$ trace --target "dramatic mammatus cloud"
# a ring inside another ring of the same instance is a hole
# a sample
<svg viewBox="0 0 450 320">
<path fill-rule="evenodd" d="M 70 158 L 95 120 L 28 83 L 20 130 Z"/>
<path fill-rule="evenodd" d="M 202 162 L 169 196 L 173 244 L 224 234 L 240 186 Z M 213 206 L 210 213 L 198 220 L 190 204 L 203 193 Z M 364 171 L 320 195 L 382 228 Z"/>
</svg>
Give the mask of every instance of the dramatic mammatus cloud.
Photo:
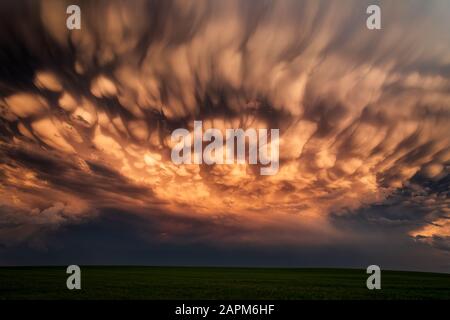
<svg viewBox="0 0 450 320">
<path fill-rule="evenodd" d="M 139 1 L 76 1 L 82 8 L 82 29 L 70 31 L 65 27 L 65 8 L 74 1 L 47 0 L 1 4 L 0 107 L 0 241 L 5 242 L 27 238 L 43 229 L 84 221 L 106 208 L 115 208 L 158 219 L 160 213 L 175 218 L 202 220 L 213 225 L 240 226 L 231 238 L 202 223 L 203 239 L 262 242 L 317 243 L 351 238 L 352 234 L 339 228 L 330 218 L 358 214 L 360 209 L 388 201 L 404 188 L 415 188 L 411 178 L 417 176 L 433 181 L 444 181 L 445 192 L 435 193 L 420 189 L 402 200 L 403 213 L 407 218 L 409 206 L 419 205 L 430 210 L 402 231 L 418 240 L 448 251 L 449 227 L 448 175 L 450 158 L 450 35 L 447 31 L 450 7 L 447 1 L 381 2 L 383 30 L 374 32 L 365 28 L 367 1 Z M 171 132 L 180 126 L 192 130 L 193 120 L 202 120 L 206 128 L 280 128 L 280 170 L 275 176 L 260 176 L 256 165 L 175 165 L 170 161 Z M 189 225 L 172 222 L 163 226 L 172 235 L 183 233 Z"/>
</svg>

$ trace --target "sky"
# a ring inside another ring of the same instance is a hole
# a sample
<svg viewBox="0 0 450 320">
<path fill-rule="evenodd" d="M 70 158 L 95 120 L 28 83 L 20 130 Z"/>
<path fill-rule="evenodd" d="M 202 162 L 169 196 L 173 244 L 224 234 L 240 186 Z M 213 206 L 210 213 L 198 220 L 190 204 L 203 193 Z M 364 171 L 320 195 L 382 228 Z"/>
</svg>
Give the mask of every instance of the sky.
<svg viewBox="0 0 450 320">
<path fill-rule="evenodd" d="M 372 263 L 388 269 L 450 272 L 450 38 L 449 27 L 450 3 L 446 1 L 375 1 L 381 8 L 382 30 L 369 30 L 366 25 L 368 1 L 258 1 L 254 0 L 166 1 L 24 1 L 2 1 L 0 13 L 0 265 L 104 264 L 349 267 L 365 268 Z M 194 120 L 201 120 L 205 128 L 279 129 L 279 170 L 275 175 L 261 176 L 258 164 L 175 164 L 171 159 L 171 132 L 180 127 L 192 132 Z M 66 7 L 76 3 L 81 9 L 81 30 L 68 30 Z"/>
</svg>

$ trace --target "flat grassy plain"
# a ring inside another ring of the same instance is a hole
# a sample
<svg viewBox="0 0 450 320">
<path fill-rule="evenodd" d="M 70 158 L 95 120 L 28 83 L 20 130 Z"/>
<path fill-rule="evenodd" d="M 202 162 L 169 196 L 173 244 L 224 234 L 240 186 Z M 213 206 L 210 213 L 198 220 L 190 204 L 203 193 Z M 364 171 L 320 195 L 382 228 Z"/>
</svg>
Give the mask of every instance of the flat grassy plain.
<svg viewBox="0 0 450 320">
<path fill-rule="evenodd" d="M 381 290 L 367 290 L 366 285 L 367 274 L 365 270 L 349 269 L 313 269 L 259 268 L 183 267 L 86 266 L 81 266 L 81 290 L 67 290 L 66 285 L 66 267 L 0 267 L 0 300 L 19 299 L 77 299 L 96 300 L 125 299 L 202 299 L 206 300 L 215 299 L 298 300 L 316 300 L 329 299 L 333 300 L 352 299 L 360 300 L 387 299 L 450 299 L 450 274 L 390 271 L 381 271 Z"/>
</svg>

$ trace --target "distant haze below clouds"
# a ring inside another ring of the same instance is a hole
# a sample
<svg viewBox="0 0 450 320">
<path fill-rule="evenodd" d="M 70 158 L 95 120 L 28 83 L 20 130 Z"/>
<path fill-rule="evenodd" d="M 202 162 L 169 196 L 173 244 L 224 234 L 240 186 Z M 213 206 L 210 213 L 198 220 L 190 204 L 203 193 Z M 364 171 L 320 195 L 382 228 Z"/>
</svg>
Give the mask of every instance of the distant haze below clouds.
<svg viewBox="0 0 450 320">
<path fill-rule="evenodd" d="M 373 31 L 366 29 L 366 9 L 371 1 L 237 1 L 233 0 L 189 1 L 96 1 L 2 1 L 0 11 L 0 264 L 118 264 L 332 266 L 365 267 L 372 263 L 388 268 L 450 272 L 450 32 L 450 3 L 446 1 L 378 1 L 382 9 L 382 30 Z M 205 128 L 280 128 L 280 170 L 275 176 L 260 176 L 257 165 L 175 165 L 170 160 L 172 130 L 182 127 L 192 131 L 193 120 L 202 120 Z M 66 6 L 78 3 L 82 16 L 82 29 L 71 31 L 66 29 Z"/>
</svg>

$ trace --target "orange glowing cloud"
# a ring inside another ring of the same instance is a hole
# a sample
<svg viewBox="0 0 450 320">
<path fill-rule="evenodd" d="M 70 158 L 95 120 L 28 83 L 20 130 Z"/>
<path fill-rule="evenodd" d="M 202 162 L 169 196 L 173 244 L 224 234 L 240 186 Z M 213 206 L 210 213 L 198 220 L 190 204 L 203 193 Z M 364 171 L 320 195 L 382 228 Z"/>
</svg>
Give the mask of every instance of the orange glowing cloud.
<svg viewBox="0 0 450 320">
<path fill-rule="evenodd" d="M 361 26 L 349 30 L 349 24 L 363 19 L 364 4 L 358 1 L 343 4 L 331 1 L 326 9 L 317 1 L 275 1 L 267 8 L 262 4 L 247 4 L 242 1 L 173 1 L 171 6 L 146 1 L 95 3 L 83 4 L 82 29 L 70 31 L 64 28 L 65 15 L 59 13 L 69 1 L 41 1 L 38 23 L 55 46 L 68 55 L 55 65 L 41 64 L 27 86 L 13 86 L 0 100 L 2 135 L 0 142 L 1 168 L 0 205 L 15 213 L 1 219 L 24 225 L 71 223 L 95 215 L 98 208 L 119 207 L 144 215 L 155 209 L 170 215 L 209 219 L 226 216 L 251 228 L 279 225 L 281 229 L 313 230 L 331 239 L 341 233 L 329 223 L 329 214 L 343 214 L 382 201 L 418 173 L 435 180 L 447 175 L 450 162 L 450 80 L 448 72 L 439 72 L 450 64 L 450 39 L 438 40 L 436 29 L 441 28 L 440 7 L 430 4 L 430 13 L 414 20 L 419 27 L 410 32 L 384 32 L 382 36 Z M 280 128 L 280 168 L 275 176 L 261 176 L 257 167 L 248 164 L 220 165 L 175 165 L 170 158 L 172 130 L 182 127 L 191 131 L 193 120 L 202 120 L 206 128 Z M 405 12 L 396 4 L 388 3 L 387 27 L 394 31 L 404 27 L 411 12 Z M 412 234 L 448 236 L 448 201 L 440 208 L 447 216 Z M 46 43 L 30 42 L 34 30 L 30 27 L 22 36 L 30 51 L 45 56 Z M 288 241 L 313 241 L 294 232 L 286 236 Z"/>
</svg>

